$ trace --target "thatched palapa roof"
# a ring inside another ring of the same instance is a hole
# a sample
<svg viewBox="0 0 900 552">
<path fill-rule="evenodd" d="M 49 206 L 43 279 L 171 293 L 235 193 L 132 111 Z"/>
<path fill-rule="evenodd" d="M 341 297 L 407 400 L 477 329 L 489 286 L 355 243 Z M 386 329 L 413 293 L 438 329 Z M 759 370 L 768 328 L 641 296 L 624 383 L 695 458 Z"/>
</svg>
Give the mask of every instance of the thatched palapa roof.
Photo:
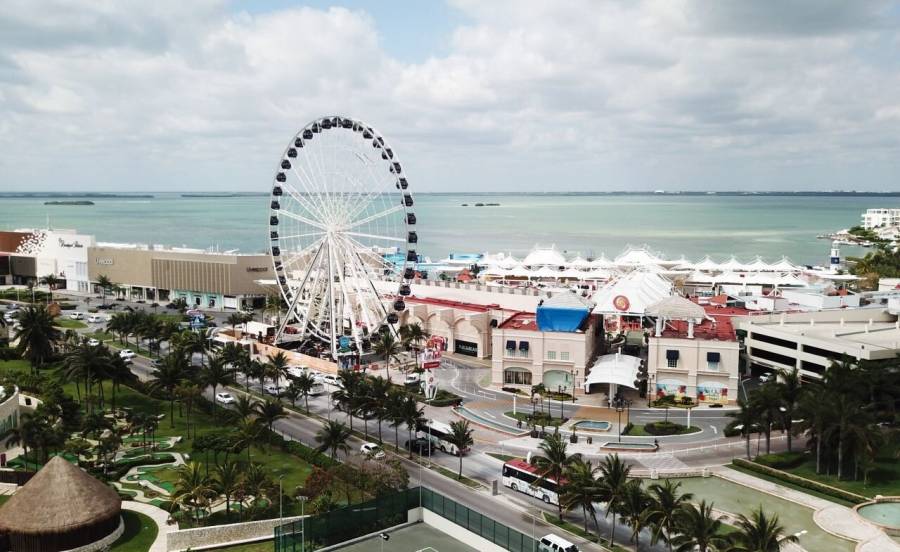
<svg viewBox="0 0 900 552">
<path fill-rule="evenodd" d="M 0 533 L 41 534 L 63 533 L 85 527 L 119 514 L 122 500 L 114 490 L 61 457 L 54 457 L 27 483 L 16 492 L 0 510 Z"/>
</svg>

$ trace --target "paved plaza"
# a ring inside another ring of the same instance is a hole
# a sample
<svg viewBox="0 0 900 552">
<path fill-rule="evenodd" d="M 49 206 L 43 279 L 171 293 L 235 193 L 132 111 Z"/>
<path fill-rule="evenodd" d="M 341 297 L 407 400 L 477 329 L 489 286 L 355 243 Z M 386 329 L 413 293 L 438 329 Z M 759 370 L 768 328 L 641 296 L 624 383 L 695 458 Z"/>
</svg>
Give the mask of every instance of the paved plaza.
<svg viewBox="0 0 900 552">
<path fill-rule="evenodd" d="M 448 535 L 423 523 L 419 523 L 414 525 L 388 532 L 390 540 L 386 541 L 377 536 L 337 549 L 341 552 L 378 552 L 382 551 L 399 552 L 478 552 L 473 548 L 468 546 Z"/>
</svg>

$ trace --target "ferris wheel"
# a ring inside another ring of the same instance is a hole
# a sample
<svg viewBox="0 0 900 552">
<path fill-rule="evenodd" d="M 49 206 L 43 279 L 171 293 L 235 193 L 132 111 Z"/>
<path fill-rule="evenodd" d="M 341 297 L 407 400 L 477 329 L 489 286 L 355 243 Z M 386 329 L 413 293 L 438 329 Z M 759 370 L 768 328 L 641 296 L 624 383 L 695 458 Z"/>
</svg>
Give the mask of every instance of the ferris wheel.
<svg viewBox="0 0 900 552">
<path fill-rule="evenodd" d="M 312 121 L 293 137 L 281 157 L 272 188 L 268 225 L 271 255 L 278 286 L 288 308 L 275 340 L 317 340 L 330 349 L 332 358 L 369 351 L 370 335 L 380 331 L 393 331 L 405 306 L 403 297 L 410 295 L 410 282 L 416 275 L 416 216 L 412 210 L 414 203 L 403 168 L 396 153 L 379 133 L 364 122 L 340 116 L 329 116 Z M 388 288 L 376 286 L 375 280 L 396 282 Z"/>
</svg>

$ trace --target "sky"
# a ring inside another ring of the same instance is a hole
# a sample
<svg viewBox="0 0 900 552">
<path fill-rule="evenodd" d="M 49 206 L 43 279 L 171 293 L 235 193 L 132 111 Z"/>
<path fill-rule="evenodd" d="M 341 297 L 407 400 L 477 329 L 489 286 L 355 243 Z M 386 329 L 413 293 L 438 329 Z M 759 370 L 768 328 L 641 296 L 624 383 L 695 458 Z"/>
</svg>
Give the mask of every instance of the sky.
<svg viewBox="0 0 900 552">
<path fill-rule="evenodd" d="M 108 0 L 2 0 L 0 11 L 0 191 L 267 191 L 285 146 L 298 130 L 318 116 L 337 114 L 364 120 L 382 132 L 402 159 L 413 190 L 420 192 L 518 191 L 787 190 L 900 191 L 900 8 L 897 3 L 820 0 L 785 1 L 583 0 L 556 2 L 524 0 L 372 1 L 205 0 L 140 2 Z"/>
</svg>

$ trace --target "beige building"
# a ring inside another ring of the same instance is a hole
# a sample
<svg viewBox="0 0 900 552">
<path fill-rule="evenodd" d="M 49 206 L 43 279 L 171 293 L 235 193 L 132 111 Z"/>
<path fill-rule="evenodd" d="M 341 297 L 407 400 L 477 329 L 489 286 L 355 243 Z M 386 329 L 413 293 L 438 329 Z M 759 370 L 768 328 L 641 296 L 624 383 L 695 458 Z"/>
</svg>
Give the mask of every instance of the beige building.
<svg viewBox="0 0 900 552">
<path fill-rule="evenodd" d="M 493 332 L 492 385 L 499 387 L 514 387 L 529 391 L 531 386 L 543 383 L 548 390 L 572 393 L 576 388 L 580 393 L 587 367 L 599 351 L 602 340 L 601 317 L 594 315 L 588 316 L 578 331 L 543 331 L 539 328 L 536 313 L 517 313 L 501 323 Z"/>
<path fill-rule="evenodd" d="M 238 309 L 261 301 L 267 291 L 255 281 L 272 277 L 271 257 L 264 255 L 245 255 L 225 253 L 211 253 L 199 250 L 157 249 L 146 246 L 121 246 L 99 245 L 88 249 L 88 269 L 90 280 L 94 285 L 102 274 L 124 289 L 129 298 L 160 302 L 184 298 L 188 303 L 206 309 Z"/>
<path fill-rule="evenodd" d="M 430 298 L 410 297 L 405 300 L 407 307 L 401 316 L 400 323 L 405 324 L 419 323 L 427 334 L 442 337 L 448 352 L 480 358 L 491 356 L 491 322 L 495 316 L 502 316 L 502 309 L 497 305 L 480 305 L 458 301 Z"/>
<path fill-rule="evenodd" d="M 702 403 L 715 403 L 728 404 L 737 401 L 741 349 L 732 324 L 732 317 L 747 312 L 734 309 L 707 307 L 701 318 L 688 320 L 675 320 L 659 317 L 656 330 L 648 341 L 647 373 L 650 393 L 658 398 L 668 394 L 677 397 L 691 397 Z"/>
</svg>

